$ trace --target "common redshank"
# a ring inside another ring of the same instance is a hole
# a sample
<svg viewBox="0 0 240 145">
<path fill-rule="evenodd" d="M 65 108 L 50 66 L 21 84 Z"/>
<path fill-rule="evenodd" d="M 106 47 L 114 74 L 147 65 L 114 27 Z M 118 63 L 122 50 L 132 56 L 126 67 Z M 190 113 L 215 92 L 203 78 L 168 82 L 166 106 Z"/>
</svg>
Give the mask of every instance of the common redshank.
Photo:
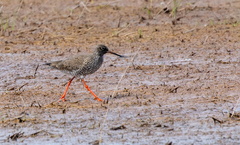
<svg viewBox="0 0 240 145">
<path fill-rule="evenodd" d="M 103 58 L 104 54 L 109 53 L 116 55 L 120 57 L 125 57 L 123 56 L 108 50 L 108 48 L 104 45 L 98 45 L 95 49 L 95 51 L 91 54 L 82 55 L 82 54 L 76 56 L 65 60 L 55 61 L 50 63 L 46 63 L 46 65 L 52 66 L 51 67 L 73 76 L 69 81 L 66 86 L 66 88 L 64 92 L 59 100 L 66 101 L 65 97 L 72 81 L 75 77 L 80 77 L 81 80 L 85 88 L 94 96 L 94 100 L 100 101 L 104 101 L 96 95 L 89 87 L 84 80 L 85 76 L 93 73 L 97 71 L 101 66 L 103 62 Z"/>
</svg>

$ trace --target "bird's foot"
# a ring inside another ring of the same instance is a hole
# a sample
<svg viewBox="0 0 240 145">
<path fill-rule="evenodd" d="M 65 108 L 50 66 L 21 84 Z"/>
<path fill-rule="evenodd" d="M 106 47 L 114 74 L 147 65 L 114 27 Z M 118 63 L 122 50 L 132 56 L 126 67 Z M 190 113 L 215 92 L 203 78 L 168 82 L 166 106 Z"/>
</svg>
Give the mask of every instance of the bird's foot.
<svg viewBox="0 0 240 145">
<path fill-rule="evenodd" d="M 56 102 L 61 102 L 59 101 L 65 102 L 67 100 L 63 97 L 62 97 Z"/>
<path fill-rule="evenodd" d="M 105 101 L 99 98 L 100 97 L 95 97 L 94 100 L 96 100 L 101 102 Z"/>
</svg>

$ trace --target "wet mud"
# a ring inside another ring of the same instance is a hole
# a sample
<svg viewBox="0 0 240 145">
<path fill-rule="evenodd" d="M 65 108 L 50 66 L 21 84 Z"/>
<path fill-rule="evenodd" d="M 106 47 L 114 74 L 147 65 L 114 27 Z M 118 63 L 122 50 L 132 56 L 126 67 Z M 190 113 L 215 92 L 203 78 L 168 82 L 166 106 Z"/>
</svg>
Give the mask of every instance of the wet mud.
<svg viewBox="0 0 240 145">
<path fill-rule="evenodd" d="M 68 1 L 30 0 L 13 1 L 3 0 L 0 3 L 0 124 L 0 144 L 7 144 L 161 144 L 239 144 L 240 125 L 240 104 L 238 104 L 240 83 L 239 75 L 240 37 L 240 2 L 236 0 L 205 0 L 201 1 L 193 0 L 172 2 L 174 1 L 137 1 L 112 1 L 108 0 L 100 1 L 84 1 L 72 0 Z M 79 79 L 75 79 L 72 83 L 66 98 L 67 102 L 58 102 L 67 82 L 72 77 L 42 64 L 47 62 L 64 59 L 80 53 L 90 53 L 94 46 L 100 44 L 105 44 L 110 50 L 128 57 L 120 58 L 109 54 L 105 55 L 103 66 L 94 74 L 88 75 L 85 79 L 90 87 L 100 98 L 105 99 L 104 103 L 96 101 L 84 87 Z"/>
</svg>

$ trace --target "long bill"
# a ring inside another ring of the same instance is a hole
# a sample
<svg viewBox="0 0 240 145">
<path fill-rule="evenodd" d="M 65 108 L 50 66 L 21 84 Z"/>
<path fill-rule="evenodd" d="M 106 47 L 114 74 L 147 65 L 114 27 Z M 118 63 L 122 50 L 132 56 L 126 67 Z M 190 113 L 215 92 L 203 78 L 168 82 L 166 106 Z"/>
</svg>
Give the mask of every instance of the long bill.
<svg viewBox="0 0 240 145">
<path fill-rule="evenodd" d="M 110 53 L 120 57 L 124 57 L 126 56 L 120 55 L 111 51 L 109 51 L 106 53 Z"/>
</svg>

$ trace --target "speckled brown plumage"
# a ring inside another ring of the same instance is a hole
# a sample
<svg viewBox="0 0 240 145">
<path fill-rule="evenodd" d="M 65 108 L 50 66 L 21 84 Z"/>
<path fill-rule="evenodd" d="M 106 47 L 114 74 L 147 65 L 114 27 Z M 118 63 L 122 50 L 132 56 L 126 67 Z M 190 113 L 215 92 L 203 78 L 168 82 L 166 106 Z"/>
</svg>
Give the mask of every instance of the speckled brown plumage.
<svg viewBox="0 0 240 145">
<path fill-rule="evenodd" d="M 86 83 L 83 79 L 85 76 L 93 73 L 97 71 L 101 66 L 103 62 L 103 58 L 104 54 L 109 53 L 116 55 L 120 57 L 124 57 L 123 56 L 110 51 L 108 49 L 105 45 L 98 45 L 95 50 L 92 54 L 84 55 L 81 54 L 71 58 L 69 58 L 65 60 L 55 61 L 50 63 L 46 63 L 46 65 L 48 65 L 63 72 L 67 73 L 72 75 L 73 77 L 68 83 L 64 92 L 61 98 L 60 99 L 64 101 L 65 101 L 65 97 L 68 89 L 72 81 L 75 77 L 80 77 L 84 85 L 90 92 L 95 98 L 95 99 L 99 101 L 103 101 L 103 100 L 97 97 L 90 89 L 86 84 Z"/>
</svg>

